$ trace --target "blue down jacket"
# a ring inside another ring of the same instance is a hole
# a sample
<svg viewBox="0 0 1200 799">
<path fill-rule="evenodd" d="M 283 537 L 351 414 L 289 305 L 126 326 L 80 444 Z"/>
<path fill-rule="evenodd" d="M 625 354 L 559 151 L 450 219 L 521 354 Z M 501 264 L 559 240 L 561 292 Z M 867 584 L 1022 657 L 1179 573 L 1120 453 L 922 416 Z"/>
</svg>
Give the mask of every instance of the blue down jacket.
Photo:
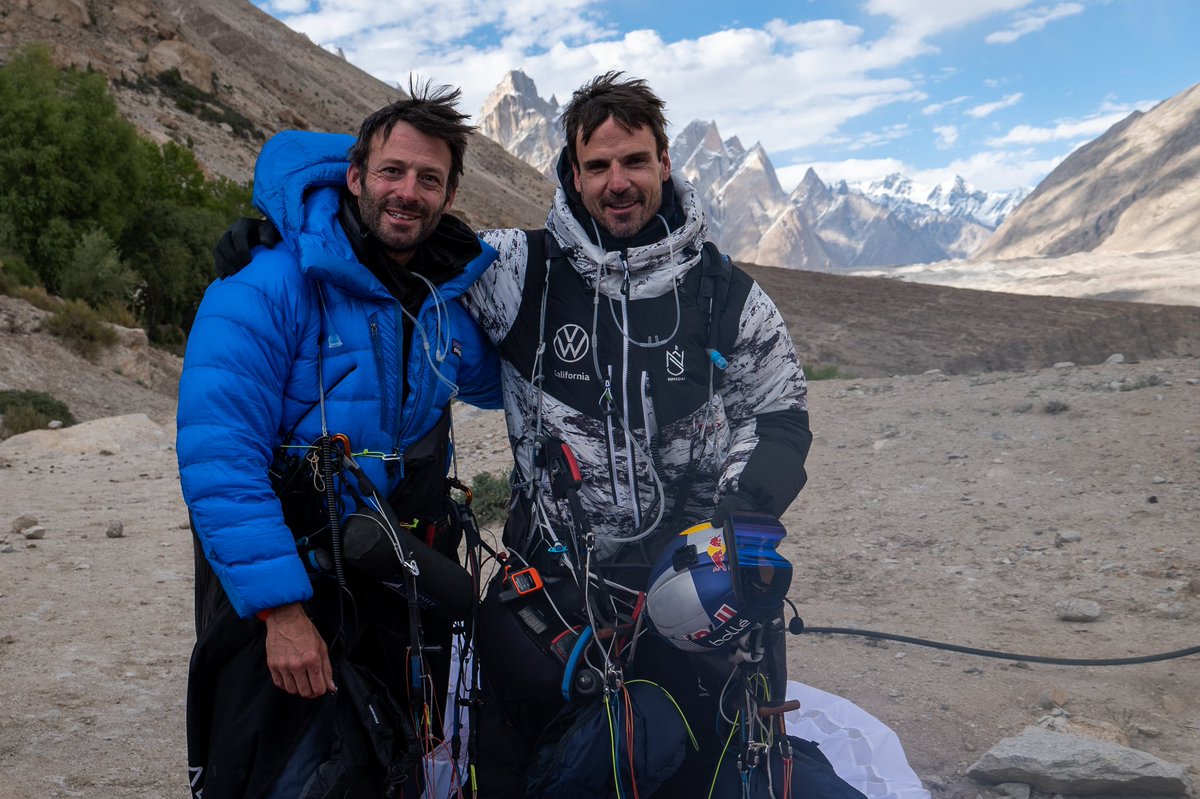
<svg viewBox="0 0 1200 799">
<path fill-rule="evenodd" d="M 317 371 L 320 346 L 328 433 L 346 435 L 361 467 L 385 497 L 403 480 L 401 461 L 383 461 L 381 454 L 402 454 L 435 426 L 451 398 L 454 384 L 460 399 L 487 408 L 501 407 L 498 361 L 493 349 L 456 299 L 497 258 L 488 244 L 459 274 L 442 284 L 422 305 L 409 352 L 404 354 L 401 306 L 367 268 L 358 262 L 338 218 L 340 188 L 345 185 L 346 151 L 353 138 L 288 131 L 273 137 L 263 148 L 256 167 L 254 203 L 282 233 L 285 241 L 273 249 L 256 249 L 252 262 L 236 274 L 211 284 L 203 299 L 189 338 L 180 385 L 177 448 L 183 494 L 204 551 L 238 615 L 245 617 L 264 609 L 310 598 L 312 589 L 267 472 L 281 444 L 306 446 L 322 434 Z"/>
</svg>

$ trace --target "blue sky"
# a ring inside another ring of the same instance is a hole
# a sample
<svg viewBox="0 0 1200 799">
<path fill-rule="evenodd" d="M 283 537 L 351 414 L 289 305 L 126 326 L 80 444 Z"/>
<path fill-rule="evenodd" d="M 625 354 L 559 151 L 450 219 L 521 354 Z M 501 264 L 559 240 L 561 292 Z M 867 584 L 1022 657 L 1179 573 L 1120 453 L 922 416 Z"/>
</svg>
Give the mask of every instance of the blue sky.
<svg viewBox="0 0 1200 799">
<path fill-rule="evenodd" d="M 463 87 L 463 108 L 474 115 L 507 70 L 520 69 L 533 78 L 542 96 L 563 99 L 591 76 L 615 68 L 646 79 L 666 101 L 673 134 L 694 119 L 714 119 L 724 137 L 737 136 L 745 147 L 760 141 L 770 155 L 787 190 L 812 166 L 824 180 L 871 180 L 897 170 L 928 184 L 961 175 L 979 188 L 996 191 L 1034 185 L 1064 157 L 1134 110 L 1146 109 L 1200 81 L 1200 0 L 915 0 L 793 0 L 789 2 L 638 0 L 393 0 L 256 0 L 256 5 L 323 45 L 341 48 L 349 61 L 387 82 L 407 85 L 409 73 Z"/>
</svg>

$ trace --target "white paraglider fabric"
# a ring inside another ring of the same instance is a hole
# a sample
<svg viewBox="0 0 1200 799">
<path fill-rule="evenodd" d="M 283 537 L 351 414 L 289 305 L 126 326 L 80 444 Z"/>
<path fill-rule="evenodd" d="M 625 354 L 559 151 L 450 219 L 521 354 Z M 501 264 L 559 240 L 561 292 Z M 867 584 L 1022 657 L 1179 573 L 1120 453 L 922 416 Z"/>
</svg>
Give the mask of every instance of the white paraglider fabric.
<svg viewBox="0 0 1200 799">
<path fill-rule="evenodd" d="M 887 725 L 847 699 L 795 681 L 788 681 L 787 699 L 801 702 L 800 709 L 786 713 L 785 720 L 788 733 L 817 743 L 840 777 L 871 799 L 930 799 L 930 795 L 909 765 L 898 737 Z"/>
</svg>

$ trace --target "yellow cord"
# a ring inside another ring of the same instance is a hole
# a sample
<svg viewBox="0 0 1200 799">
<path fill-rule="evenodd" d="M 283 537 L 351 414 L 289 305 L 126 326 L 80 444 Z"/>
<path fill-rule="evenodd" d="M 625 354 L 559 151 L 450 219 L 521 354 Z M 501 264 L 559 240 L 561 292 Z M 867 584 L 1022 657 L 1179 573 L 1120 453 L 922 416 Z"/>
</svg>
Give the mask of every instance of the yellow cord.
<svg viewBox="0 0 1200 799">
<path fill-rule="evenodd" d="M 662 691 L 667 698 L 668 698 L 679 714 L 694 750 L 699 751 L 699 746 L 688 720 L 679 705 L 670 692 L 657 683 L 643 679 L 627 680 L 626 685 L 639 684 L 647 684 L 655 687 Z"/>
<path fill-rule="evenodd" d="M 731 726 L 729 734 L 719 757 L 717 763 L 710 786 L 710 790 L 708 795 L 708 799 L 712 799 L 719 774 L 720 767 L 728 750 L 737 727 L 737 723 L 740 718 L 740 710 Z"/>
<path fill-rule="evenodd" d="M 604 699 L 606 715 L 610 732 L 610 745 L 612 756 L 613 776 L 617 799 L 621 797 L 618 762 L 616 732 L 611 709 L 611 701 L 609 696 L 606 692 Z"/>
</svg>

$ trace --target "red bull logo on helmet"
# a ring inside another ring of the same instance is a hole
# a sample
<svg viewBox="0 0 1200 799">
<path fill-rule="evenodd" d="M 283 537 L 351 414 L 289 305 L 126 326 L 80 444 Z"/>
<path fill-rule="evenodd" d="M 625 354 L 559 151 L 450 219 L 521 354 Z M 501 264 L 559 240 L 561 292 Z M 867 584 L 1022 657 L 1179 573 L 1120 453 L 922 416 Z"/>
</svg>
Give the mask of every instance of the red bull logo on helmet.
<svg viewBox="0 0 1200 799">
<path fill-rule="evenodd" d="M 728 571 L 728 563 L 726 557 L 726 553 L 723 535 L 715 535 L 710 538 L 707 548 L 707 552 L 713 562 L 713 571 Z"/>
</svg>

